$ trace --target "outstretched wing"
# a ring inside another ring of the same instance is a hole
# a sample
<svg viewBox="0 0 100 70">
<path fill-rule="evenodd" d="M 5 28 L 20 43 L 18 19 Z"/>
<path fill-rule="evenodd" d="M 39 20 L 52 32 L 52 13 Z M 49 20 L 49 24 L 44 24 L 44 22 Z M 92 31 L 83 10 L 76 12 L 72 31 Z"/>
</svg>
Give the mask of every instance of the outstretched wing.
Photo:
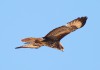
<svg viewBox="0 0 100 70">
<path fill-rule="evenodd" d="M 48 33 L 48 34 L 44 37 L 49 39 L 52 40 L 58 40 L 58 41 L 62 39 L 63 37 L 71 32 L 75 31 L 75 30 L 84 26 L 86 22 L 87 18 L 88 17 L 80 17 L 82 18 L 78 18 L 74 20 L 63 26 L 57 28 Z"/>
<path fill-rule="evenodd" d="M 15 48 L 15 49 L 24 48 L 39 48 L 41 46 L 34 46 L 34 45 L 30 43 L 30 44 L 23 45 Z"/>
</svg>

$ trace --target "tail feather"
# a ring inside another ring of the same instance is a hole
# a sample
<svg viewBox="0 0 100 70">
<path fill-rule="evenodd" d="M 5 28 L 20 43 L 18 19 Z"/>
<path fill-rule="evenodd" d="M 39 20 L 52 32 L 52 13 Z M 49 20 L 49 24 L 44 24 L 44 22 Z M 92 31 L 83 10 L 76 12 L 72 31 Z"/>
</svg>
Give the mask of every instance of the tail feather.
<svg viewBox="0 0 100 70">
<path fill-rule="evenodd" d="M 25 42 L 25 45 L 20 46 L 15 48 L 15 49 L 24 48 L 38 48 L 42 46 L 43 44 L 41 41 L 44 39 L 42 38 L 35 38 L 29 37 L 31 38 L 27 38 L 20 40 L 23 42 Z"/>
<path fill-rule="evenodd" d="M 36 38 L 35 38 L 29 37 L 31 38 L 25 38 L 20 41 L 24 42 L 31 42 L 36 40 Z"/>
</svg>

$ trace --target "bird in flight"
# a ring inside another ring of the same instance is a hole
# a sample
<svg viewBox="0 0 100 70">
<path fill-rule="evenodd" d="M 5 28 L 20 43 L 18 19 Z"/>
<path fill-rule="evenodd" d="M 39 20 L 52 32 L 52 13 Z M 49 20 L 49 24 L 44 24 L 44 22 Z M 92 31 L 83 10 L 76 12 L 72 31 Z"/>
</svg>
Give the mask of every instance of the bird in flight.
<svg viewBox="0 0 100 70">
<path fill-rule="evenodd" d="M 20 46 L 15 48 L 15 49 L 22 48 L 35 48 L 36 49 L 41 47 L 42 46 L 47 46 L 53 48 L 55 48 L 59 50 L 64 51 L 64 47 L 61 45 L 60 41 L 63 37 L 76 30 L 84 26 L 86 22 L 87 18 L 88 17 L 79 17 L 76 19 L 72 20 L 72 21 L 67 23 L 67 24 L 54 29 L 47 34 L 46 36 L 39 38 L 32 38 L 34 37 L 27 38 L 20 40 L 23 42 L 25 42 L 25 45 Z"/>
</svg>

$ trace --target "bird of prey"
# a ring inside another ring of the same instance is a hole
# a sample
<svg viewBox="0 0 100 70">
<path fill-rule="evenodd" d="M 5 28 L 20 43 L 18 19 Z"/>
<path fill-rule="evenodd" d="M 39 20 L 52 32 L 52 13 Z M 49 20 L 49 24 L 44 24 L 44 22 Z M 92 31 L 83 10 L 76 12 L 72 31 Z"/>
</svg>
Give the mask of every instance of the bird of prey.
<svg viewBox="0 0 100 70">
<path fill-rule="evenodd" d="M 20 40 L 23 42 L 25 42 L 25 45 L 24 45 L 17 47 L 16 48 L 16 49 L 21 48 L 36 48 L 36 49 L 41 47 L 42 46 L 47 46 L 53 48 L 55 48 L 59 50 L 64 51 L 64 47 L 61 45 L 60 41 L 63 37 L 76 30 L 77 29 L 78 29 L 84 26 L 86 22 L 87 18 L 86 16 L 84 17 L 79 17 L 76 19 L 72 20 L 72 21 L 67 23 L 67 24 L 54 29 L 47 34 L 46 36 L 39 38 L 35 38 L 31 37 Z"/>
</svg>

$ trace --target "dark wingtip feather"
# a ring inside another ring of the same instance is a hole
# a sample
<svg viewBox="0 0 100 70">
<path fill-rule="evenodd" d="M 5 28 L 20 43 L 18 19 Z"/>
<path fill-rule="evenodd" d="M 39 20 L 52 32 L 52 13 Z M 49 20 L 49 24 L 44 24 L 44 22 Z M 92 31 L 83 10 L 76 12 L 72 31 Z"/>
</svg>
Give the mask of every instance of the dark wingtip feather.
<svg viewBox="0 0 100 70">
<path fill-rule="evenodd" d="M 22 47 L 16 47 L 15 49 L 24 48 Z"/>
<path fill-rule="evenodd" d="M 85 24 L 87 19 L 87 16 L 83 16 L 85 17 L 78 18 L 80 19 L 78 20 L 82 22 L 82 26 L 81 26 L 82 28 Z"/>
</svg>

